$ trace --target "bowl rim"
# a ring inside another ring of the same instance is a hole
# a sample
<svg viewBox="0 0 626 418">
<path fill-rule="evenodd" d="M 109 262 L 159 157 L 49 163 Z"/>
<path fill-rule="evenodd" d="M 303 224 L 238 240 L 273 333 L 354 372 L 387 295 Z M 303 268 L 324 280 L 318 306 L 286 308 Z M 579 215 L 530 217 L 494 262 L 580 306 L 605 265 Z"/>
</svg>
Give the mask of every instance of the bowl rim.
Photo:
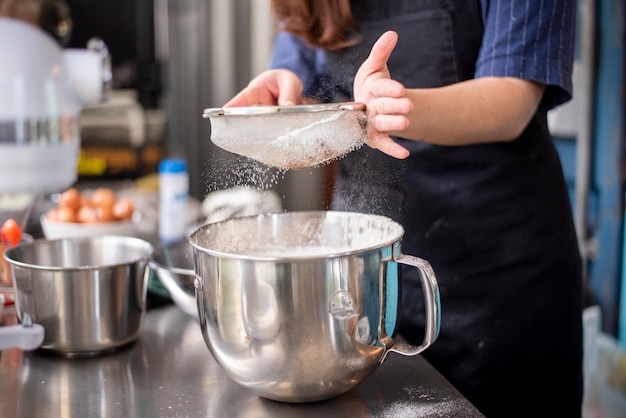
<svg viewBox="0 0 626 418">
<path fill-rule="evenodd" d="M 107 269 L 125 266 L 139 262 L 145 262 L 147 267 L 154 251 L 154 246 L 149 242 L 143 239 L 131 236 L 117 235 L 102 235 L 104 236 L 84 237 L 72 237 L 52 239 L 41 238 L 30 242 L 24 242 L 5 250 L 3 257 L 10 265 L 17 266 L 34 270 L 38 270 L 58 272 L 65 272 L 88 271 Z M 106 247 L 122 240 L 131 242 L 135 246 L 143 247 L 143 254 L 140 256 L 117 262 L 94 265 L 66 266 L 35 264 L 16 259 L 14 253 L 21 251 L 25 248 L 38 246 L 53 245 L 58 242 L 71 243 L 78 245 L 84 245 L 96 241 L 111 241 L 108 243 L 101 244 Z"/>
<path fill-rule="evenodd" d="M 216 222 L 203 224 L 195 228 L 189 236 L 189 241 L 194 250 L 194 254 L 202 253 L 217 258 L 255 261 L 286 262 L 313 261 L 347 257 L 352 255 L 366 253 L 372 251 L 377 251 L 388 247 L 392 249 L 391 257 L 399 255 L 394 251 L 398 249 L 405 233 L 404 227 L 396 221 L 386 216 L 374 214 L 336 210 L 306 210 L 304 211 L 293 211 L 266 213 L 235 217 Z M 221 233 L 220 229 L 224 226 L 252 221 L 258 223 L 275 224 L 281 219 L 291 220 L 308 219 L 309 217 L 319 221 L 356 218 L 362 218 L 385 224 L 394 229 L 385 238 L 376 243 L 371 243 L 349 247 L 342 246 L 336 248 L 330 248 L 326 251 L 296 254 L 274 254 L 274 251 L 268 251 L 268 254 L 260 254 L 210 248 L 205 244 L 199 242 L 202 234 L 208 235 Z"/>
</svg>

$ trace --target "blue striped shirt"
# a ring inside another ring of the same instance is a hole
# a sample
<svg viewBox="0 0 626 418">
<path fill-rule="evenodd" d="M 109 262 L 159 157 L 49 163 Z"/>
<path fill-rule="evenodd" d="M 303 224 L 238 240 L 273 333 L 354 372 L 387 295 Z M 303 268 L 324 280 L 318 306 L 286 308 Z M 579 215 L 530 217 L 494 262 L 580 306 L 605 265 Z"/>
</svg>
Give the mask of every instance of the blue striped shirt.
<svg viewBox="0 0 626 418">
<path fill-rule="evenodd" d="M 485 30 L 482 44 L 476 66 L 475 77 L 499 76 L 514 77 L 540 82 L 548 86 L 543 105 L 549 107 L 556 106 L 570 99 L 572 92 L 572 71 L 574 55 L 576 19 L 576 0 L 481 0 Z"/>
<path fill-rule="evenodd" d="M 576 0 L 480 0 L 484 25 L 483 39 L 476 65 L 475 77 L 501 76 L 522 78 L 542 83 L 548 86 L 542 104 L 549 109 L 571 99 L 572 91 L 572 72 L 575 42 L 576 16 Z M 279 32 L 276 38 L 270 68 L 289 68 L 302 78 L 305 86 L 304 95 L 313 95 L 313 92 L 327 91 L 325 97 L 320 97 L 317 93 L 317 99 L 328 100 L 332 87 L 331 76 L 325 72 L 323 51 L 312 49 L 299 39 L 286 32 Z"/>
</svg>

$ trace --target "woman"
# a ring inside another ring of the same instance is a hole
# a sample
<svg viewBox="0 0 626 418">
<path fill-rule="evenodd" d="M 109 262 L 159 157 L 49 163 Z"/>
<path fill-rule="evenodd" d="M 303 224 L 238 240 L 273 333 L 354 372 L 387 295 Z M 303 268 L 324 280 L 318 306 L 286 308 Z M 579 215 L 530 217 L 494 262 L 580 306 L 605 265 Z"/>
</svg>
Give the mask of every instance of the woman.
<svg viewBox="0 0 626 418">
<path fill-rule="evenodd" d="M 582 284 L 580 259 L 566 184 L 558 156 L 547 129 L 546 112 L 570 99 L 575 25 L 575 2 L 567 0 L 511 2 L 507 0 L 475 1 L 274 0 L 272 4 L 283 29 L 277 35 L 271 69 L 257 77 L 226 106 L 262 104 L 287 105 L 313 101 L 350 100 L 367 103 L 371 132 L 366 146 L 340 160 L 332 209 L 375 213 L 390 216 L 404 225 L 403 252 L 428 259 L 436 272 L 441 293 L 442 313 L 441 332 L 436 342 L 422 355 L 488 417 L 580 416 L 582 395 Z M 403 274 L 401 335 L 411 343 L 419 343 L 423 333 L 424 316 L 419 279 L 409 268 Z"/>
</svg>

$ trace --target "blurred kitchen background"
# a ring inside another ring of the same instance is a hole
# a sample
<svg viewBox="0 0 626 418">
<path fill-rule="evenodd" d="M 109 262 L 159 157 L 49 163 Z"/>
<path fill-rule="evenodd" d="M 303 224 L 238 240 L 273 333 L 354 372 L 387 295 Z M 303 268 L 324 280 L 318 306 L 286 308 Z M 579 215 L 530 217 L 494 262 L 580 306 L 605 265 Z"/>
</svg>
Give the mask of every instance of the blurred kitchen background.
<svg viewBox="0 0 626 418">
<path fill-rule="evenodd" d="M 327 209 L 330 198 L 333 166 L 281 172 L 223 151 L 210 142 L 210 122 L 202 117 L 203 109 L 221 106 L 268 65 L 275 27 L 267 0 L 48 0 L 51 24 L 63 18 L 71 19 L 71 31 L 58 39 L 68 47 L 84 48 L 88 40 L 95 36 L 102 38 L 109 48 L 113 65 L 112 95 L 106 103 L 85 108 L 81 114 L 81 155 L 78 163 L 79 185 L 137 183 L 156 178 L 159 162 L 168 157 L 182 157 L 188 162 L 190 196 L 201 202 L 214 192 L 241 186 L 251 186 L 277 192 L 284 210 Z M 550 113 L 550 127 L 562 159 L 564 172 L 568 182 L 587 280 L 587 304 L 599 307 L 599 331 L 614 338 L 626 351 L 626 267 L 625 222 L 626 62 L 624 55 L 626 8 L 624 0 L 579 0 L 577 46 L 574 79 L 574 100 Z"/>
<path fill-rule="evenodd" d="M 160 161 L 166 157 L 183 157 L 188 163 L 191 196 L 201 201 L 211 192 L 243 185 L 272 189 L 279 195 L 285 210 L 325 209 L 330 197 L 331 167 L 279 172 L 218 149 L 210 142 L 210 123 L 201 117 L 204 108 L 219 107 L 268 66 L 275 26 L 266 0 L 51 0 L 68 7 L 73 27 L 67 46 L 84 48 L 89 38 L 99 35 L 109 47 L 113 66 L 113 94 L 106 104 L 86 108 L 81 115 L 81 155 L 79 163 L 79 182 L 91 182 L 136 179 L 156 173 Z M 574 100 L 550 114 L 550 126 L 563 161 L 565 174 L 571 189 L 571 198 L 587 275 L 588 303 L 601 306 L 602 330 L 618 338 L 626 347 L 626 247 L 624 243 L 624 163 L 625 138 L 624 74 L 625 9 L 623 0 L 579 0 L 578 39 L 574 79 Z"/>
<path fill-rule="evenodd" d="M 274 189 L 282 198 L 284 208 L 290 210 L 325 208 L 328 202 L 329 167 L 282 173 L 226 152 L 214 146 L 210 140 L 210 122 L 201 115 L 205 108 L 220 107 L 253 77 L 267 67 L 274 34 L 274 27 L 268 1 L 262 0 L 109 0 L 66 0 L 74 22 L 69 47 L 83 48 L 90 37 L 99 36 L 108 44 L 113 66 L 113 96 L 108 103 L 84 111 L 82 117 L 82 152 L 79 173 L 83 178 L 137 176 L 156 171 L 160 159 L 164 157 L 181 157 L 187 159 L 190 181 L 190 194 L 201 201 L 211 191 L 245 185 Z M 108 159 L 106 172 L 102 172 L 101 156 Z"/>
</svg>

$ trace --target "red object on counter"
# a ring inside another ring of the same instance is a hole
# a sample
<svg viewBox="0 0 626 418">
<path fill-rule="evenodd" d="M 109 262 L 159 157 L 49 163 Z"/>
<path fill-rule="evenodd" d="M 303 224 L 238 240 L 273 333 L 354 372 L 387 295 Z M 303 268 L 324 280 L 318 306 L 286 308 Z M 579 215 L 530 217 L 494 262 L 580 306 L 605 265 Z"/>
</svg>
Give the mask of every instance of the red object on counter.
<svg viewBox="0 0 626 418">
<path fill-rule="evenodd" d="M 6 246 L 7 242 L 11 247 L 16 245 L 20 242 L 21 238 L 22 232 L 19 225 L 15 220 L 10 218 L 6 220 L 0 229 L 0 234 L 2 239 L 2 243 Z"/>
<path fill-rule="evenodd" d="M 10 218 L 6 220 L 0 229 L 0 286 L 11 286 L 12 282 L 10 268 L 3 256 L 5 249 L 15 246 L 21 241 L 22 235 L 21 228 L 15 220 Z M 7 305 L 10 298 L 6 298 L 4 305 Z M 13 303 L 12 298 L 11 299 L 11 303 Z"/>
</svg>

